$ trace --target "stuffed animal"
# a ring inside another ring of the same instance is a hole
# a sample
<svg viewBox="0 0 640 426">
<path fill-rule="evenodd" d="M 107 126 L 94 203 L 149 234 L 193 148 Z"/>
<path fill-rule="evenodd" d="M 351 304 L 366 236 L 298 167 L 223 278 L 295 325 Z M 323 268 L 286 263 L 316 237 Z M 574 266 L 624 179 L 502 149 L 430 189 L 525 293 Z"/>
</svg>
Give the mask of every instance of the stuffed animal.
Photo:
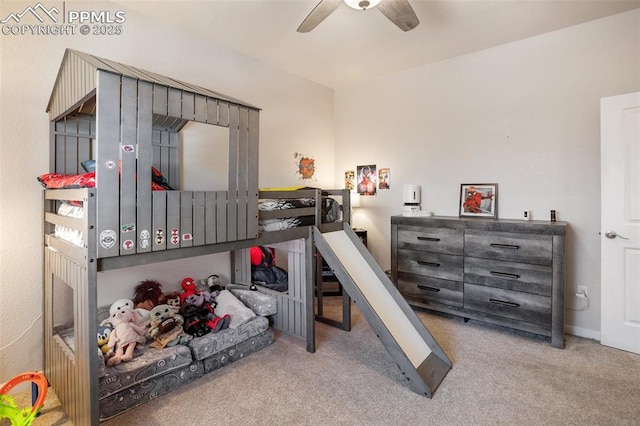
<svg viewBox="0 0 640 426">
<path fill-rule="evenodd" d="M 170 306 L 171 306 L 175 313 L 178 313 L 180 309 L 181 303 L 181 297 L 179 292 L 172 292 L 165 295 L 166 302 L 165 303 Z"/>
<path fill-rule="evenodd" d="M 165 303 L 165 297 L 163 293 L 161 284 L 154 280 L 148 279 L 140 282 L 134 289 L 134 296 L 132 300 L 136 308 L 142 308 L 150 311 L 156 305 Z"/>
<path fill-rule="evenodd" d="M 194 279 L 189 277 L 187 277 L 182 280 L 181 284 L 182 290 L 183 288 L 184 293 L 189 293 L 198 291 L 196 287 L 196 285 Z"/>
<path fill-rule="evenodd" d="M 108 345 L 109 338 L 113 330 L 113 328 L 111 324 L 107 322 L 98 326 L 97 331 L 97 343 L 100 350 L 106 360 L 110 358 L 113 354 L 113 350 Z"/>
<path fill-rule="evenodd" d="M 114 355 L 107 361 L 107 365 L 111 366 L 116 365 L 122 362 L 131 360 L 135 349 L 138 344 L 145 344 L 146 327 L 136 324 L 137 315 L 133 308 L 133 301 L 126 299 L 122 299 L 113 303 L 110 309 L 110 316 L 108 321 L 112 324 L 114 328 L 109 337 L 108 346 L 114 351 Z"/>
<path fill-rule="evenodd" d="M 216 332 L 228 328 L 231 321 L 230 315 L 216 316 L 210 302 L 212 301 L 211 294 L 207 292 L 200 292 L 198 293 L 191 293 L 187 294 L 181 307 L 180 312 L 184 319 L 184 329 L 187 333 L 198 337 L 211 332 Z"/>
<path fill-rule="evenodd" d="M 218 291 L 218 292 L 222 290 L 221 281 L 219 275 L 213 274 L 205 279 L 201 279 L 198 287 L 198 291 L 208 291 L 211 293 Z"/>
<path fill-rule="evenodd" d="M 169 346 L 186 343 L 192 339 L 192 336 L 184 332 L 182 325 L 184 321 L 183 317 L 175 312 L 171 306 L 167 304 L 161 304 L 154 307 L 150 313 L 151 323 L 150 321 L 149 335 L 155 340 L 150 346 L 160 349 Z"/>
</svg>

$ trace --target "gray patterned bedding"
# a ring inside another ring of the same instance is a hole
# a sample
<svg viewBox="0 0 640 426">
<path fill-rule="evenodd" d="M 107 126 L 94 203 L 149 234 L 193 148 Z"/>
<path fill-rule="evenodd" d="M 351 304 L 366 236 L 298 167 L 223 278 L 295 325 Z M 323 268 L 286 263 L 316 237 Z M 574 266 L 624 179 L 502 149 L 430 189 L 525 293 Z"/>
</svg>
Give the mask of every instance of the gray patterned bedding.
<svg viewBox="0 0 640 426">
<path fill-rule="evenodd" d="M 315 215 L 307 215 L 299 216 L 295 215 L 295 209 L 310 207 L 315 207 L 315 199 L 311 198 L 299 198 L 295 199 L 260 199 L 258 203 L 258 212 L 291 210 L 293 216 L 267 219 L 261 217 L 259 221 L 259 230 L 268 232 L 313 225 L 315 224 Z M 341 220 L 341 212 L 340 205 L 334 198 L 323 196 L 321 200 L 321 219 L 322 223 L 332 223 Z"/>
</svg>

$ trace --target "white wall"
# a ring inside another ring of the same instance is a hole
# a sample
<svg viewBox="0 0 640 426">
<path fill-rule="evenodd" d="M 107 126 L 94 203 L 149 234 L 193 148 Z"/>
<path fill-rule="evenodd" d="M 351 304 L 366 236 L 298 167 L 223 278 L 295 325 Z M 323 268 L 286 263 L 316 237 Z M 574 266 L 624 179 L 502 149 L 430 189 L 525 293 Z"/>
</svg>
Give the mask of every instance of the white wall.
<svg viewBox="0 0 640 426">
<path fill-rule="evenodd" d="M 354 225 L 368 229 L 369 246 L 380 264 L 387 269 L 390 264 L 390 215 L 401 214 L 403 183 L 422 185 L 422 208 L 440 215 L 458 216 L 460 183 L 499 183 L 499 218 L 522 218 L 523 210 L 532 210 L 534 219 L 548 220 L 551 208 L 558 211 L 558 220 L 568 221 L 566 302 L 569 308 L 581 308 L 584 300 L 573 297 L 577 285 L 588 285 L 591 303 L 585 311 L 567 310 L 568 332 L 598 338 L 600 326 L 600 153 L 599 100 L 603 97 L 640 90 L 640 10 L 604 19 L 406 71 L 372 82 L 337 90 L 335 95 L 336 147 L 336 180 L 357 165 L 372 164 L 391 168 L 391 191 L 379 191 L 377 196 L 361 197 L 364 208 L 355 210 Z"/>
<path fill-rule="evenodd" d="M 30 35 L 10 36 L 0 34 L 1 87 L 0 115 L 0 307 L 0 384 L 23 371 L 42 370 L 42 193 L 35 177 L 48 171 L 49 122 L 45 109 L 66 47 L 72 48 L 159 73 L 220 92 L 262 108 L 260 128 L 260 186 L 288 186 L 302 184 L 324 186 L 333 186 L 333 91 L 234 52 L 228 51 L 183 30 L 127 11 L 123 34 L 119 36 L 34 36 Z M 166 287 L 177 286 L 183 276 L 202 278 L 214 272 L 229 276 L 228 256 L 218 255 L 202 259 L 191 260 L 178 269 L 174 263 L 145 267 L 137 271 L 125 270 L 100 274 L 100 289 L 109 288 L 114 298 L 131 290 L 130 286 L 145 278 L 158 278 Z M 300 181 L 293 158 L 295 151 L 316 158 L 318 166 L 315 181 Z M 122 7 L 111 3 L 89 2 L 66 2 L 67 8 L 116 11 Z M 0 2 L 0 16 L 21 12 L 27 2 L 5 2 Z M 101 300 L 108 300 L 101 290 Z M 152 2 L 148 7 L 159 7 Z"/>
</svg>

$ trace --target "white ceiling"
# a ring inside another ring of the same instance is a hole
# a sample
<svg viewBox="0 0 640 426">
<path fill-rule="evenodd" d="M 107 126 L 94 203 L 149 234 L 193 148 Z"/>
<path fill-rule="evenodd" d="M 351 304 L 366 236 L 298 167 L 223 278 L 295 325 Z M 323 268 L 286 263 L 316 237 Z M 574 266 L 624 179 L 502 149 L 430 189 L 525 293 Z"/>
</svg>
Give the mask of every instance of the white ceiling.
<svg viewBox="0 0 640 426">
<path fill-rule="evenodd" d="M 311 32 L 303 35 L 295 30 L 320 0 L 219 0 L 197 1 L 145 1 L 115 0 L 130 9 L 173 24 L 201 35 L 216 44 L 242 53 L 332 88 L 351 85 L 365 78 L 373 78 L 467 53 L 503 44 L 640 7 L 640 0 L 409 0 L 420 21 L 419 27 L 406 33 L 400 30 L 377 10 L 356 11 L 343 4 Z"/>
</svg>

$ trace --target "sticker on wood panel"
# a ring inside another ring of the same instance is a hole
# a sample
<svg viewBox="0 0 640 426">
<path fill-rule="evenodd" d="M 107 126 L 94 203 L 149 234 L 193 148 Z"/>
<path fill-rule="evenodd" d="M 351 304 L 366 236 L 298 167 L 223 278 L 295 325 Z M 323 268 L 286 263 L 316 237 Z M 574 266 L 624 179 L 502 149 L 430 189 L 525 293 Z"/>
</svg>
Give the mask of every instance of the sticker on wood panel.
<svg viewBox="0 0 640 426">
<path fill-rule="evenodd" d="M 178 228 L 173 228 L 171 232 L 171 238 L 170 240 L 171 244 L 175 245 L 179 243 L 180 239 L 180 237 Z"/>
<path fill-rule="evenodd" d="M 105 249 L 110 249 L 115 245 L 116 241 L 116 232 L 113 230 L 105 230 L 100 233 L 99 238 L 99 242 L 101 246 Z"/>
<path fill-rule="evenodd" d="M 139 244 L 141 248 L 145 249 L 149 247 L 151 238 L 150 233 L 148 230 L 142 230 L 140 233 L 139 240 Z"/>
<path fill-rule="evenodd" d="M 123 233 L 132 232 L 136 230 L 136 226 L 135 223 L 133 223 L 131 224 L 122 225 L 121 228 L 121 232 Z"/>
<path fill-rule="evenodd" d="M 164 234 L 164 230 L 161 228 L 157 228 L 155 234 L 155 242 L 157 245 L 161 245 L 164 243 L 165 239 Z"/>
<path fill-rule="evenodd" d="M 131 240 L 125 240 L 123 243 L 123 248 L 126 250 L 131 250 L 134 246 L 134 242 Z"/>
</svg>

